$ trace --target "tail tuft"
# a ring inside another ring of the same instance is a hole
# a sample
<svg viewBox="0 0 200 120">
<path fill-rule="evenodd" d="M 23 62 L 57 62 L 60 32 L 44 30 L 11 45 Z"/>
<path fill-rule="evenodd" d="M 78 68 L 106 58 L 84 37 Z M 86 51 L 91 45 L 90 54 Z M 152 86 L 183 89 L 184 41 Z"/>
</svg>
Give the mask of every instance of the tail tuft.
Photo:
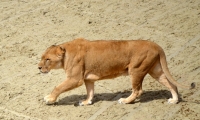
<svg viewBox="0 0 200 120">
<path fill-rule="evenodd" d="M 191 83 L 190 89 L 194 89 L 196 86 L 197 85 L 193 82 L 194 83 Z"/>
</svg>

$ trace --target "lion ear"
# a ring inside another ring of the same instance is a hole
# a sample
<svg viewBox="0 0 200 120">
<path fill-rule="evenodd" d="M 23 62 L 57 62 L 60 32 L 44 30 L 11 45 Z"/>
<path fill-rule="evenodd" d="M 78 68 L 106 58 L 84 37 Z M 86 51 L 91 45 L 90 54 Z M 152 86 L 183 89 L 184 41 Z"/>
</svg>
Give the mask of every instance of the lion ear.
<svg viewBox="0 0 200 120">
<path fill-rule="evenodd" d="M 58 57 L 63 57 L 64 53 L 65 53 L 65 49 L 63 47 L 59 46 L 57 48 L 57 52 L 56 50 L 57 54 Z"/>
</svg>

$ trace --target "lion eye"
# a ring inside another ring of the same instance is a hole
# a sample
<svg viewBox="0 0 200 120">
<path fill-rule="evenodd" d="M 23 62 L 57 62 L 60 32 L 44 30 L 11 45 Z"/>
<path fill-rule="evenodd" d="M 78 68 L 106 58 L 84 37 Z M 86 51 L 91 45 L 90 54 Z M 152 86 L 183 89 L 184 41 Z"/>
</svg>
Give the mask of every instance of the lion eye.
<svg viewBox="0 0 200 120">
<path fill-rule="evenodd" d="M 50 59 L 48 57 L 45 62 L 46 65 L 49 65 L 50 63 Z"/>
<path fill-rule="evenodd" d="M 50 61 L 49 57 L 48 59 L 47 57 L 46 61 Z"/>
</svg>

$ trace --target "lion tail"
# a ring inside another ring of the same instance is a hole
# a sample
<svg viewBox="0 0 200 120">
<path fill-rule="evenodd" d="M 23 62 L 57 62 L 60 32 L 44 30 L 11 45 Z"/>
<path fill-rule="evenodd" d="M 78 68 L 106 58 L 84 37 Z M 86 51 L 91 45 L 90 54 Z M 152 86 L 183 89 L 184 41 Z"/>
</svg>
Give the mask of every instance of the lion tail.
<svg viewBox="0 0 200 120">
<path fill-rule="evenodd" d="M 195 83 L 191 83 L 190 85 L 183 85 L 179 83 L 175 80 L 173 78 L 169 71 L 168 67 L 167 66 L 166 57 L 164 52 L 162 48 L 161 47 L 160 54 L 160 60 L 161 66 L 163 70 L 164 73 L 169 81 L 173 84 L 180 87 L 188 89 L 192 89 L 195 88 L 196 84 L 195 86 Z"/>
</svg>

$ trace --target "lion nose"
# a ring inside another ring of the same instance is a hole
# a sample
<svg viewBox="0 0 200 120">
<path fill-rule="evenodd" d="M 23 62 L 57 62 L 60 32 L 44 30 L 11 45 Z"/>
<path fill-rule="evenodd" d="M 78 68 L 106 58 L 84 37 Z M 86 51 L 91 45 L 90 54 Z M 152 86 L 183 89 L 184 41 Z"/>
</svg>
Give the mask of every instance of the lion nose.
<svg viewBox="0 0 200 120">
<path fill-rule="evenodd" d="M 39 70 L 43 69 L 41 68 L 43 67 L 38 67 Z"/>
</svg>

